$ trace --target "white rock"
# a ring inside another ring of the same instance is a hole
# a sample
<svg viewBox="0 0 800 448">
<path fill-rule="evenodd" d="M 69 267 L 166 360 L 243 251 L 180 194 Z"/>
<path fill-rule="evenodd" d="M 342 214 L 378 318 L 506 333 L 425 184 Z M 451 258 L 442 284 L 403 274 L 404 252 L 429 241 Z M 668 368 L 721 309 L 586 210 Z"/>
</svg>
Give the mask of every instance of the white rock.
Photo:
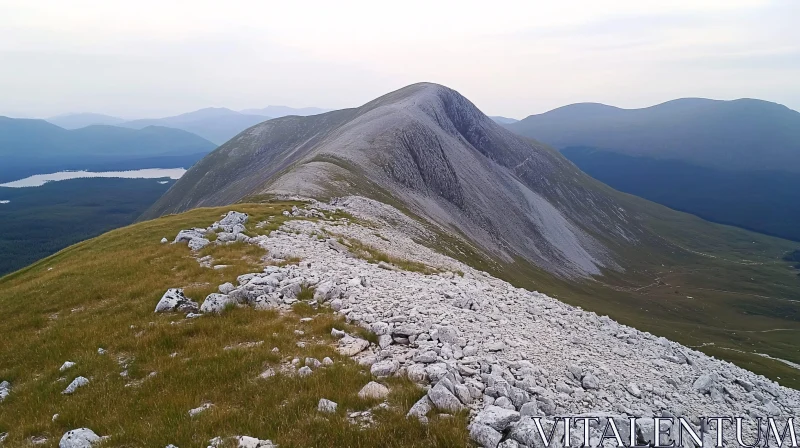
<svg viewBox="0 0 800 448">
<path fill-rule="evenodd" d="M 474 423 L 469 426 L 470 438 L 481 446 L 488 448 L 496 448 L 502 439 L 502 434 L 488 426 Z"/>
<path fill-rule="evenodd" d="M 457 412 L 464 409 L 464 405 L 440 382 L 428 391 L 428 396 L 435 407 L 440 410 L 448 412 Z"/>
<path fill-rule="evenodd" d="M 433 404 L 427 395 L 424 395 L 421 399 L 416 402 L 407 413 L 407 417 L 414 417 L 418 419 L 424 423 L 428 422 L 427 415 L 433 408 Z"/>
<path fill-rule="evenodd" d="M 185 296 L 183 289 L 177 288 L 171 288 L 167 290 L 159 301 L 155 309 L 156 313 L 172 312 L 195 313 L 198 311 L 198 304 Z"/>
<path fill-rule="evenodd" d="M 89 384 L 89 380 L 83 376 L 79 376 L 72 381 L 62 393 L 62 394 L 69 395 L 74 393 L 78 388 L 83 387 Z"/>
<path fill-rule="evenodd" d="M 305 377 L 311 375 L 313 372 L 311 368 L 307 366 L 302 366 L 304 367 L 299 368 L 297 372 L 301 377 Z"/>
<path fill-rule="evenodd" d="M 10 393 L 11 391 L 11 386 L 9 382 L 7 381 L 3 381 L 1 382 L 0 383 L 0 402 L 4 401 Z"/>
<path fill-rule="evenodd" d="M 199 310 L 204 313 L 220 313 L 228 306 L 236 305 L 236 301 L 229 296 L 224 294 L 212 293 L 207 296 Z"/>
<path fill-rule="evenodd" d="M 209 240 L 205 238 L 193 238 L 189 241 L 188 246 L 192 251 L 197 251 L 205 247 L 210 244 Z"/>
<path fill-rule="evenodd" d="M 346 356 L 354 356 L 364 350 L 369 346 L 369 341 L 347 335 L 340 339 L 338 345 L 337 350 L 341 355 Z"/>
<path fill-rule="evenodd" d="M 194 417 L 207 410 L 214 406 L 213 405 L 212 403 L 205 403 L 200 406 L 196 408 L 189 410 L 188 414 L 189 414 L 190 417 Z"/>
<path fill-rule="evenodd" d="M 86 428 L 80 428 L 78 429 L 70 430 L 63 435 L 59 443 L 59 448 L 90 448 L 95 444 L 99 443 L 102 439 L 90 429 Z"/>
<path fill-rule="evenodd" d="M 363 399 L 383 399 L 387 397 L 389 393 L 389 389 L 385 386 L 377 382 L 371 381 L 366 385 L 358 392 L 358 396 Z"/>
<path fill-rule="evenodd" d="M 379 378 L 383 378 L 388 377 L 392 375 L 397 372 L 400 367 L 398 361 L 392 359 L 389 359 L 375 363 L 371 366 L 370 371 L 372 375 Z"/>
<path fill-rule="evenodd" d="M 513 410 L 506 409 L 496 406 L 489 406 L 478 413 L 473 421 L 476 423 L 488 426 L 500 432 L 506 429 L 510 424 L 520 420 L 521 414 Z"/>
<path fill-rule="evenodd" d="M 238 443 L 237 448 L 276 448 L 272 441 L 268 440 L 260 440 L 260 439 L 248 436 L 240 436 L 236 438 Z"/>
<path fill-rule="evenodd" d="M 71 368 L 76 365 L 76 363 L 69 361 L 65 361 L 59 369 L 60 372 L 63 372 Z"/>
<path fill-rule="evenodd" d="M 160 240 L 161 244 L 165 244 L 168 243 L 168 239 L 165 237 L 164 237 Z"/>
<path fill-rule="evenodd" d="M 335 413 L 337 408 L 338 404 L 332 401 L 323 398 L 319 401 L 317 410 L 320 412 L 329 413 Z"/>
</svg>

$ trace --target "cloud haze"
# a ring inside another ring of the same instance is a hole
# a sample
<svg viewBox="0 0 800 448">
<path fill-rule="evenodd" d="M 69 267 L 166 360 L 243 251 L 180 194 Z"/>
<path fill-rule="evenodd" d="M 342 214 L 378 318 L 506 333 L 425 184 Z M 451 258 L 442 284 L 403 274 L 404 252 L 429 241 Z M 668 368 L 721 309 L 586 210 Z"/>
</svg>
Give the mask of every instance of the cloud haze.
<svg viewBox="0 0 800 448">
<path fill-rule="evenodd" d="M 800 29 L 800 3 L 794 0 L 614 1 L 421 1 L 389 2 L 360 1 L 320 2 L 137 0 L 98 1 L 94 0 L 0 0 L 0 115 L 44 117 L 62 113 L 89 111 L 133 118 L 168 115 L 214 105 L 240 109 L 277 104 L 339 108 L 359 105 L 381 94 L 413 82 L 430 80 L 456 88 L 489 114 L 521 117 L 573 102 L 594 101 L 625 107 L 640 107 L 679 97 L 697 96 L 724 99 L 751 97 L 775 101 L 800 110 Z"/>
</svg>

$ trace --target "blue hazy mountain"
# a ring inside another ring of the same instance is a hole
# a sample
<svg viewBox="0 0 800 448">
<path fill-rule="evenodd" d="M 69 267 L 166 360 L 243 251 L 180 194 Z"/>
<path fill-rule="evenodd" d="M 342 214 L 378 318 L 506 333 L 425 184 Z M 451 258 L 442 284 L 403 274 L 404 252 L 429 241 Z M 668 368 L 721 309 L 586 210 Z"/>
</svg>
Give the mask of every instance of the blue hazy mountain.
<svg viewBox="0 0 800 448">
<path fill-rule="evenodd" d="M 0 157 L 4 162 L 0 167 L 0 183 L 32 175 L 68 169 L 124 169 L 188 167 L 215 148 L 215 144 L 198 136 L 182 130 L 160 127 L 149 127 L 139 130 L 113 126 L 95 125 L 73 130 L 67 130 L 43 120 L 0 117 Z"/>
<path fill-rule="evenodd" d="M 624 109 L 596 103 L 572 104 L 507 125 L 508 129 L 556 147 L 582 170 L 613 187 L 713 221 L 734 225 L 800 241 L 800 228 L 796 226 L 800 212 L 800 113 L 778 104 L 754 99 L 724 101 L 690 98 L 676 100 L 643 109 Z"/>
<path fill-rule="evenodd" d="M 244 130 L 250 127 L 269 119 L 270 118 L 261 115 L 245 114 L 225 108 L 207 108 L 179 115 L 154 119 L 144 119 L 129 121 L 119 124 L 119 126 L 136 129 L 141 129 L 151 126 L 160 126 L 183 130 L 197 135 L 218 145 L 224 143 Z"/>
</svg>

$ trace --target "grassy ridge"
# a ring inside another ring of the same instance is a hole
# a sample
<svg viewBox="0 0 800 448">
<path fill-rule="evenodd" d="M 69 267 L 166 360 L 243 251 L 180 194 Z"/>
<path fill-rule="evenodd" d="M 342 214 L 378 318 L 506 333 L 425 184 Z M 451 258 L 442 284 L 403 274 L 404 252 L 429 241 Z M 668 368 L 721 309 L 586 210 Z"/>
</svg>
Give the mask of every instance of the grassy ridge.
<svg viewBox="0 0 800 448">
<path fill-rule="evenodd" d="M 389 410 L 375 412 L 375 426 L 363 430 L 347 422 L 345 410 L 365 410 L 377 404 L 356 397 L 358 390 L 370 380 L 368 371 L 334 352 L 329 329 L 348 327 L 335 314 L 299 309 L 303 316 L 312 313 L 313 321 L 301 324 L 299 314 L 281 314 L 236 308 L 220 316 L 186 320 L 180 315 L 157 315 L 152 312 L 160 296 L 169 287 L 186 287 L 186 294 L 198 301 L 224 281 L 235 281 L 237 275 L 260 270 L 262 253 L 251 247 L 228 246 L 205 251 L 228 268 L 219 270 L 201 268 L 184 245 L 159 244 L 161 236 L 173 237 L 180 229 L 211 224 L 223 212 L 232 208 L 252 214 L 254 223 L 271 216 L 277 221 L 289 203 L 196 210 L 130 226 L 75 245 L 0 280 L 0 335 L 0 378 L 12 382 L 12 393 L 0 406 L 0 432 L 9 431 L 8 447 L 24 445 L 31 436 L 47 436 L 52 447 L 66 430 L 85 426 L 102 435 L 111 435 L 111 446 L 203 446 L 213 436 L 247 435 L 271 439 L 282 446 L 358 446 L 467 446 L 464 415 L 449 419 L 433 418 L 429 427 L 404 418 L 406 410 L 424 393 L 408 381 L 394 379 L 387 382 L 392 390 Z M 257 376 L 268 367 L 278 372 L 283 362 L 308 356 L 334 358 L 335 364 L 304 378 L 280 375 L 264 380 Z M 69 397 L 59 393 L 79 374 L 90 379 L 90 384 Z M 315 408 L 320 397 L 340 403 L 336 415 L 320 415 Z M 195 418 L 188 417 L 188 410 L 209 402 L 215 405 Z M 224 350 L 228 345 L 265 341 L 255 348 Z M 78 364 L 62 374 L 57 369 L 67 360 Z M 108 351 L 104 356 L 96 352 L 100 346 Z M 128 378 L 119 375 L 127 369 Z"/>
</svg>

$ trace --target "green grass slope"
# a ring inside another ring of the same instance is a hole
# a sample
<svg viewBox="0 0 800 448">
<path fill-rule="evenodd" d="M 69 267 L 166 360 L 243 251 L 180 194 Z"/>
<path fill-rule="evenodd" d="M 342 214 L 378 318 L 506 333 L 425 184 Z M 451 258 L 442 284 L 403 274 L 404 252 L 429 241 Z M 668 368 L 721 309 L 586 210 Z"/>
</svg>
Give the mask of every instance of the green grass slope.
<svg viewBox="0 0 800 448">
<path fill-rule="evenodd" d="M 403 416 L 424 392 L 406 380 L 393 379 L 386 382 L 391 390 L 389 410 L 375 411 L 375 424 L 366 430 L 347 422 L 346 410 L 366 410 L 377 402 L 357 398 L 357 392 L 371 379 L 368 370 L 334 352 L 330 331 L 333 326 L 359 332 L 331 313 L 301 305 L 288 314 L 234 308 L 220 316 L 186 320 L 180 315 L 155 315 L 152 310 L 167 287 L 185 287 L 188 296 L 200 301 L 221 283 L 262 268 L 259 258 L 265 254 L 253 246 L 211 246 L 203 252 L 230 267 L 220 270 L 201 268 L 184 245 L 159 244 L 161 237 L 173 237 L 180 229 L 207 225 L 232 207 L 196 210 L 130 226 L 75 245 L 22 270 L 0 278 L 0 378 L 12 382 L 12 392 L 0 406 L 0 432 L 10 432 L 5 446 L 25 446 L 31 437 L 47 436 L 46 446 L 56 446 L 64 431 L 87 426 L 100 435 L 110 435 L 107 446 L 205 446 L 212 437 L 242 435 L 271 439 L 282 447 L 373 447 L 468 446 L 465 414 L 451 419 L 433 419 L 428 427 Z M 266 380 L 257 376 L 268 367 L 278 371 L 281 362 L 306 356 L 334 358 L 335 364 L 304 378 L 278 375 Z M 234 209 L 250 213 L 254 222 L 274 215 L 279 222 L 292 203 L 276 203 L 265 205 L 236 205 Z M 71 396 L 60 394 L 67 384 L 81 374 L 91 382 Z M 316 412 L 320 397 L 339 402 L 338 412 L 329 416 Z M 224 350 L 225 346 L 264 340 L 262 345 L 247 349 Z M 214 407 L 193 418 L 187 412 L 208 401 Z M 58 368 L 67 360 L 78 365 L 62 373 Z M 108 351 L 103 355 L 97 354 L 100 347 Z M 127 369 L 127 379 L 119 374 Z M 308 315 L 310 322 L 299 322 Z M 300 337 L 293 330 L 305 331 Z"/>
</svg>

